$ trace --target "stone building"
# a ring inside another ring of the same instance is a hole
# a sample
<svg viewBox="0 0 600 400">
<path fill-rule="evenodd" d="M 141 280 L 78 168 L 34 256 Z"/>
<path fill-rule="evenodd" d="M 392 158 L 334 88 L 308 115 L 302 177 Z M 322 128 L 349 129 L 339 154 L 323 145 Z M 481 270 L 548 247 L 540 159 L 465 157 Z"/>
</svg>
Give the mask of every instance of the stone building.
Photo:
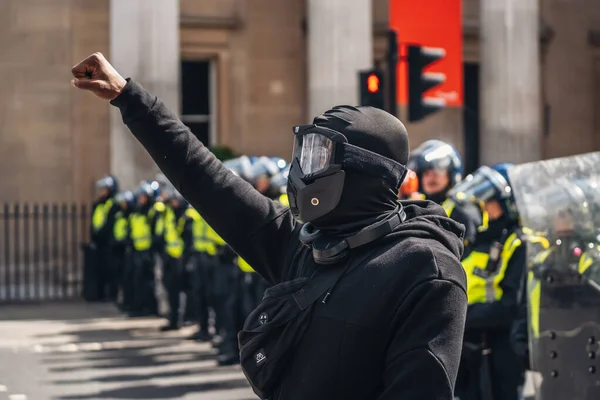
<svg viewBox="0 0 600 400">
<path fill-rule="evenodd" d="M 327 13 L 326 0 L 73 0 L 3 0 L 0 4 L 0 75 L 3 79 L 0 94 L 0 201 L 91 201 L 93 181 L 110 171 L 120 176 L 127 187 L 157 172 L 154 165 L 121 125 L 118 115 L 100 100 L 69 87 L 71 65 L 96 50 L 106 54 L 123 73 L 137 79 L 173 107 L 198 136 L 212 145 L 228 146 L 239 153 L 290 156 L 292 139 L 291 126 L 310 122 L 310 101 L 319 97 L 309 71 L 326 71 L 326 65 L 308 57 L 319 43 L 311 32 L 327 33 L 328 27 L 311 6 Z M 600 0 L 540 0 L 540 133 L 534 144 L 540 149 L 529 156 L 546 158 L 600 150 Z M 429 138 L 446 139 L 463 151 L 468 170 L 480 163 L 527 160 L 515 138 L 482 129 L 479 99 L 490 83 L 478 79 L 481 64 L 495 61 L 483 59 L 480 21 L 484 0 L 463 0 L 463 16 L 466 107 L 462 109 L 446 109 L 416 124 L 407 124 L 413 146 Z M 369 44 L 373 64 L 385 57 L 389 0 L 345 0 L 347 6 L 334 8 L 340 19 L 359 22 L 369 17 L 372 35 L 359 44 Z M 492 151 L 480 151 L 479 145 L 515 141 Z M 406 110 L 399 109 L 400 116 L 406 116 Z M 141 5 L 155 4 L 153 10 Z M 354 81 L 343 90 L 353 89 Z M 365 53 L 346 56 L 365 57 Z"/>
</svg>

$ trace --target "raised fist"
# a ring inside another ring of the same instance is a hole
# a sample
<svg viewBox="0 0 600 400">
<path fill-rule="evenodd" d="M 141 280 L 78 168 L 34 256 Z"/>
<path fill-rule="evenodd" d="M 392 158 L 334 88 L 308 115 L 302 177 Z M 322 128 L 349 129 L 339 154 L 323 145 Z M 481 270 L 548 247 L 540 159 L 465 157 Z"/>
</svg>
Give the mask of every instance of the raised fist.
<svg viewBox="0 0 600 400">
<path fill-rule="evenodd" d="M 101 53 L 97 52 L 87 57 L 72 68 L 72 75 L 76 78 L 71 81 L 73 86 L 81 89 L 90 91 L 99 97 L 108 100 L 113 100 L 120 94 L 128 82 L 120 75 Z"/>
</svg>

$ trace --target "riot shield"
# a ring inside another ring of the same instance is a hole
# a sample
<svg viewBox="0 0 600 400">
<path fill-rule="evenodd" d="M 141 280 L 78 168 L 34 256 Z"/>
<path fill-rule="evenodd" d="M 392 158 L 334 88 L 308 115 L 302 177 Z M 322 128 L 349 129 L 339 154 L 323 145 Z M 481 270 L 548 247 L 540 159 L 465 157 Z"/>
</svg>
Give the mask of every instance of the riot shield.
<svg viewBox="0 0 600 400">
<path fill-rule="evenodd" d="M 535 381 L 536 399 L 541 400 L 581 400 L 600 399 L 600 358 L 598 342 L 600 338 L 600 250 L 600 152 L 524 164 L 513 167 L 509 173 L 512 188 L 525 232 L 529 234 L 527 282 L 529 335 L 531 364 L 536 373 Z"/>
</svg>

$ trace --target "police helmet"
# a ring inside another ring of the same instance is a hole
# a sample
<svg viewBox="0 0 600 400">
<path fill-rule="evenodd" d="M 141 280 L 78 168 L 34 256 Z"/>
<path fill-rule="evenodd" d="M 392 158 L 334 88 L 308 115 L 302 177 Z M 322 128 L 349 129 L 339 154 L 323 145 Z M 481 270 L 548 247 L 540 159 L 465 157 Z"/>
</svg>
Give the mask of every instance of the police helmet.
<svg viewBox="0 0 600 400">
<path fill-rule="evenodd" d="M 153 200 L 155 191 L 152 187 L 150 183 L 143 181 L 136 190 L 135 193 L 137 200 L 142 195 L 148 196 L 148 200 Z"/>
<path fill-rule="evenodd" d="M 527 208 L 529 218 L 539 223 L 540 227 L 544 223 L 551 224 L 546 228 L 551 231 L 556 229 L 554 225 L 558 221 L 568 221 L 580 237 L 585 237 L 591 240 L 595 240 L 600 226 L 600 183 L 590 179 L 578 179 L 570 180 L 564 179 L 556 182 L 550 186 L 539 191 L 534 197 L 538 200 L 534 207 Z"/>
<path fill-rule="evenodd" d="M 240 157 L 224 161 L 223 164 L 225 167 L 235 172 L 239 176 L 245 179 L 250 176 L 250 172 L 252 165 L 251 159 L 247 156 L 242 156 Z"/>
<path fill-rule="evenodd" d="M 276 164 L 280 172 L 287 168 L 289 171 L 289 166 L 287 162 L 282 158 L 278 157 L 270 157 L 270 160 Z"/>
<path fill-rule="evenodd" d="M 249 171 L 249 178 L 253 181 L 257 180 L 260 176 L 265 176 L 270 179 L 281 171 L 281 170 L 277 162 L 270 158 L 266 157 L 261 157 L 252 165 Z"/>
<path fill-rule="evenodd" d="M 161 192 L 161 186 L 159 182 L 155 180 L 147 180 L 148 183 L 152 189 L 153 193 L 152 197 L 153 199 L 157 199 L 160 196 Z"/>
<path fill-rule="evenodd" d="M 108 175 L 95 182 L 95 186 L 97 190 L 107 188 L 111 197 L 117 194 L 119 190 L 119 186 L 118 179 L 112 175 Z"/>
<path fill-rule="evenodd" d="M 458 151 L 450 145 L 440 140 L 428 140 L 416 148 L 410 155 L 407 167 L 415 172 L 419 180 L 424 172 L 430 170 L 442 170 L 447 172 L 450 181 L 449 187 L 454 186 L 462 180 L 462 160 Z"/>
<path fill-rule="evenodd" d="M 486 201 L 495 200 L 501 205 L 504 215 L 513 220 L 518 219 L 518 213 L 508 174 L 509 168 L 515 164 L 510 163 L 500 163 L 491 167 L 487 166 L 481 166 L 472 174 L 467 176 L 464 180 L 449 191 L 448 196 L 457 202 L 474 202 L 479 204 Z"/>
</svg>

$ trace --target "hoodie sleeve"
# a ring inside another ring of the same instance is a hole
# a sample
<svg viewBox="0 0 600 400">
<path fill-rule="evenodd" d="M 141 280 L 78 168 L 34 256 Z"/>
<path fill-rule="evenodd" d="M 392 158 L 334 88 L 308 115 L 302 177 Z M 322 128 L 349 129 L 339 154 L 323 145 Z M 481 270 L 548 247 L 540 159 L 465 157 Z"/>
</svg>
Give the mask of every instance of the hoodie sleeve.
<svg viewBox="0 0 600 400">
<path fill-rule="evenodd" d="M 523 287 L 522 282 L 522 278 L 526 265 L 526 245 L 522 242 L 512 255 L 507 267 L 504 277 L 500 284 L 503 291 L 501 299 L 495 302 L 470 304 L 467 312 L 466 329 L 475 329 L 510 328 L 517 314 L 519 301 Z"/>
<path fill-rule="evenodd" d="M 119 108 L 124 122 L 138 140 L 145 148 L 163 172 L 178 190 L 232 248 L 252 265 L 256 265 L 258 273 L 271 283 L 281 281 L 283 261 L 296 225 L 290 210 L 263 196 L 249 184 L 229 171 L 157 97 L 150 94 L 138 84 L 128 79 L 128 83 L 123 92 L 110 103 Z"/>
<path fill-rule="evenodd" d="M 440 279 L 434 279 L 422 283 L 412 290 L 408 297 L 404 300 L 402 308 L 410 310 L 400 329 L 396 332 L 388 350 L 384 375 L 384 390 L 377 400 L 420 399 L 453 400 L 454 387 L 457 376 L 461 352 L 467 301 L 465 290 L 456 283 Z M 423 381 L 427 381 L 427 385 L 415 384 Z"/>
</svg>

